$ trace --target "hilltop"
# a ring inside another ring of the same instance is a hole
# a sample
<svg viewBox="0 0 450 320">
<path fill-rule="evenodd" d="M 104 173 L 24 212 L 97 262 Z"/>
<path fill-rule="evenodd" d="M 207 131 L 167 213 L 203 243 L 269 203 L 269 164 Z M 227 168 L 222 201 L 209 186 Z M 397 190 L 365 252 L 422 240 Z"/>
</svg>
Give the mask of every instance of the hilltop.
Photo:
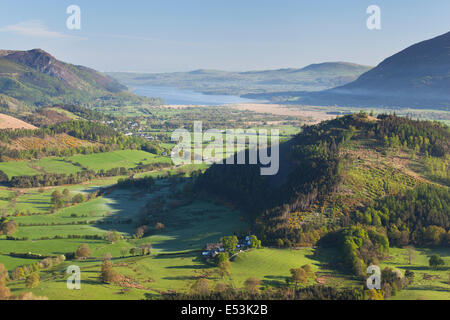
<svg viewBox="0 0 450 320">
<path fill-rule="evenodd" d="M 302 247 L 326 243 L 346 252 L 338 263 L 358 275 L 364 274 L 364 265 L 376 259 L 382 259 L 390 244 L 401 246 L 412 244 L 421 246 L 447 244 L 449 240 L 450 217 L 449 212 L 450 199 L 448 170 L 450 146 L 449 142 L 450 130 L 445 126 L 431 121 L 419 121 L 388 115 L 381 115 L 376 118 L 360 113 L 339 118 L 308 127 L 292 139 L 280 145 L 280 172 L 272 177 L 260 176 L 259 165 L 243 165 L 239 166 L 213 165 L 197 181 L 197 190 L 201 193 L 216 195 L 242 209 L 246 214 L 264 244 L 282 247 Z M 351 250 L 344 245 L 347 240 L 357 243 Z M 365 242 L 365 252 L 359 247 Z M 358 236 L 365 239 L 355 240 Z"/>
<path fill-rule="evenodd" d="M 0 107 L 8 111 L 15 111 L 19 106 L 38 107 L 59 103 L 79 104 L 89 106 L 101 106 L 106 104 L 121 105 L 128 103 L 152 103 L 152 99 L 139 97 L 127 91 L 127 88 L 108 76 L 92 69 L 63 62 L 58 60 L 48 53 L 40 49 L 34 49 L 27 51 L 18 51 L 4 50 L 0 51 Z"/>
<path fill-rule="evenodd" d="M 301 90 L 315 91 L 327 89 L 348 83 L 354 80 L 363 73 L 370 69 L 371 67 L 345 62 L 328 62 L 310 65 L 303 68 L 289 68 L 273 70 L 246 71 L 244 72 L 232 72 L 217 70 L 209 70 L 201 69 L 188 72 L 144 74 L 130 73 L 109 73 L 112 77 L 129 86 L 151 85 L 160 86 L 167 86 L 193 90 L 211 94 L 221 94 L 240 95 L 252 93 L 264 93 L 280 91 Z"/>
</svg>

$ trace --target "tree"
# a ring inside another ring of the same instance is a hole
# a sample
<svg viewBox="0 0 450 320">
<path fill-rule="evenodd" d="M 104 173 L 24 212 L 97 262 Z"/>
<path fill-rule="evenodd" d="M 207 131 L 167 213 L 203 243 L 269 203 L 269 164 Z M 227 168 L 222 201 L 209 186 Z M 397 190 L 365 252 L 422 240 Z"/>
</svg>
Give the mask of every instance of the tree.
<svg viewBox="0 0 450 320">
<path fill-rule="evenodd" d="M 369 289 L 371 290 L 366 290 L 364 291 L 364 295 L 366 300 L 384 300 L 384 295 L 382 291 L 381 290 Z"/>
<path fill-rule="evenodd" d="M 57 190 L 55 190 L 51 195 L 51 202 L 56 204 L 57 200 L 62 199 L 62 197 L 61 193 Z"/>
<path fill-rule="evenodd" d="M 427 227 L 424 233 L 424 240 L 429 244 L 434 245 L 438 245 L 440 244 L 443 237 L 446 233 L 445 229 L 441 227 L 433 225 L 432 225 L 428 227 Z"/>
<path fill-rule="evenodd" d="M 12 271 L 12 278 L 13 280 L 17 280 L 24 279 L 25 277 L 25 273 L 23 268 L 22 267 L 18 267 Z"/>
<path fill-rule="evenodd" d="M 116 231 L 108 231 L 105 235 L 105 239 L 110 242 L 113 243 L 117 242 L 117 241 L 121 240 L 122 236 Z"/>
<path fill-rule="evenodd" d="M 256 293 L 259 291 L 259 287 L 261 284 L 261 280 L 255 277 L 249 277 L 244 283 L 244 285 L 247 291 L 251 293 Z"/>
<path fill-rule="evenodd" d="M 7 182 L 9 181 L 9 179 L 7 175 L 2 171 L 0 169 L 0 183 Z"/>
<path fill-rule="evenodd" d="M 10 289 L 5 286 L 0 286 L 0 300 L 7 300 L 10 296 Z"/>
<path fill-rule="evenodd" d="M 15 233 L 18 227 L 17 228 L 17 223 L 13 220 L 9 220 L 6 218 L 2 218 L 4 219 L 0 219 L 0 235 L 11 235 Z"/>
<path fill-rule="evenodd" d="M 415 260 L 417 255 L 417 253 L 415 249 L 414 246 L 409 246 L 407 247 L 408 253 L 408 260 L 410 266 Z"/>
<path fill-rule="evenodd" d="M 406 270 L 405 273 L 406 284 L 410 284 L 414 282 L 414 278 L 415 276 L 414 272 L 413 272 L 410 270 Z"/>
<path fill-rule="evenodd" d="M 145 243 L 140 246 L 142 250 L 142 255 L 151 255 L 152 251 L 152 244 L 150 243 Z"/>
<path fill-rule="evenodd" d="M 431 268 L 436 269 L 440 267 L 441 266 L 445 265 L 445 263 L 443 259 L 437 254 L 435 254 L 431 256 L 429 260 L 429 264 Z"/>
<path fill-rule="evenodd" d="M 39 273 L 31 273 L 26 279 L 26 287 L 29 288 L 34 288 L 38 286 L 39 284 L 40 278 L 38 274 Z"/>
<path fill-rule="evenodd" d="M 139 239 L 143 237 L 145 233 L 148 228 L 147 226 L 141 226 L 136 229 L 135 237 Z"/>
<path fill-rule="evenodd" d="M 237 237 L 235 236 L 226 236 L 228 237 L 223 237 L 221 240 L 223 247 L 226 251 L 231 252 L 235 250 L 239 242 Z"/>
<path fill-rule="evenodd" d="M 85 200 L 85 198 L 83 194 L 80 193 L 76 195 L 72 198 L 72 203 L 76 204 L 83 203 Z"/>
<path fill-rule="evenodd" d="M 281 248 L 284 246 L 284 242 L 283 239 L 279 238 L 278 240 L 277 238 L 277 245 L 280 249 Z"/>
<path fill-rule="evenodd" d="M 216 255 L 215 260 L 215 261 L 218 266 L 221 262 L 225 261 L 228 261 L 229 259 L 229 253 L 227 252 L 221 252 Z"/>
<path fill-rule="evenodd" d="M 229 260 L 228 259 L 220 262 L 219 262 L 218 266 L 219 270 L 219 274 L 220 274 L 222 278 L 225 278 L 225 276 L 229 276 L 231 272 L 231 264 Z"/>
<path fill-rule="evenodd" d="M 75 255 L 76 257 L 81 259 L 85 259 L 89 257 L 91 253 L 89 246 L 86 244 L 81 244 L 77 249 Z"/>
<path fill-rule="evenodd" d="M 306 284 L 308 277 L 306 270 L 303 268 L 292 268 L 294 269 L 290 269 L 291 277 L 292 282 L 294 282 L 297 290 L 298 283 Z"/>
<path fill-rule="evenodd" d="M 253 236 L 250 236 L 251 248 L 260 249 L 261 247 L 261 241 L 259 240 L 258 239 L 255 235 L 251 235 Z"/>
<path fill-rule="evenodd" d="M 65 189 L 64 189 L 62 194 L 63 196 L 63 198 L 65 202 L 69 202 L 70 200 L 70 192 L 67 188 Z"/>
<path fill-rule="evenodd" d="M 160 222 L 156 223 L 156 224 L 154 228 L 155 231 L 159 231 L 165 229 L 165 225 L 163 223 Z"/>
<path fill-rule="evenodd" d="M 204 297 L 209 295 L 210 293 L 210 286 L 211 288 L 210 282 L 209 280 L 204 278 L 200 278 L 192 285 L 191 289 L 191 293 L 197 295 L 202 296 Z"/>
<path fill-rule="evenodd" d="M 102 263 L 101 274 L 101 278 L 104 283 L 116 283 L 120 282 L 120 276 L 113 268 L 112 262 L 110 260 L 106 260 Z"/>
<path fill-rule="evenodd" d="M 0 287 L 5 286 L 7 281 L 9 280 L 9 276 L 8 271 L 4 265 L 2 264 L 0 264 Z"/>
<path fill-rule="evenodd" d="M 315 276 L 315 273 L 313 267 L 311 265 L 307 264 L 303 266 L 302 265 L 302 269 L 304 269 L 307 275 L 307 277 L 312 278 L 316 277 Z"/>
</svg>

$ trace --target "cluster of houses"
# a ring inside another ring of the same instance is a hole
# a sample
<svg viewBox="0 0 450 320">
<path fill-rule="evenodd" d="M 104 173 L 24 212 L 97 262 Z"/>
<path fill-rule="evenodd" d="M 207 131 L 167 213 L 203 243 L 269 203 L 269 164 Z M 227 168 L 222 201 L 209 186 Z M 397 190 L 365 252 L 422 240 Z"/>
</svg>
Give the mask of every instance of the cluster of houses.
<svg viewBox="0 0 450 320">
<path fill-rule="evenodd" d="M 144 131 L 144 130 L 138 122 L 134 122 L 132 121 L 126 123 L 126 130 L 124 133 L 125 136 L 135 136 L 143 138 L 149 140 L 156 140 L 156 137 L 147 133 L 142 132 Z M 112 121 L 103 121 L 104 124 L 109 125 L 111 125 L 115 122 L 111 120 Z M 114 128 L 115 132 L 120 130 L 118 128 Z"/>
<path fill-rule="evenodd" d="M 222 244 L 220 243 L 210 243 L 206 245 L 205 249 L 202 253 L 202 256 L 206 258 L 214 258 L 220 253 L 225 251 Z M 251 244 L 250 236 L 245 236 L 247 237 L 238 240 L 238 243 L 236 247 L 236 250 L 241 251 L 247 249 Z"/>
</svg>

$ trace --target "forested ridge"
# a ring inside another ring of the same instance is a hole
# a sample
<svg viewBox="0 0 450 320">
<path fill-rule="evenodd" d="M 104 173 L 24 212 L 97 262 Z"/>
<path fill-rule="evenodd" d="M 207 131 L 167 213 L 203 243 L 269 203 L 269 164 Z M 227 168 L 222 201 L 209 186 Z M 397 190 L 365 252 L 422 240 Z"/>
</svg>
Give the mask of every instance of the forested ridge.
<svg viewBox="0 0 450 320">
<path fill-rule="evenodd" d="M 314 126 L 304 127 L 302 132 L 289 141 L 280 146 L 280 173 L 273 177 L 264 177 L 259 175 L 259 167 L 255 165 L 232 166 L 214 165 L 197 180 L 197 190 L 223 196 L 244 210 L 251 221 L 256 232 L 265 245 L 288 247 L 305 244 L 328 243 L 340 249 L 343 264 L 351 269 L 354 274 L 362 274 L 365 266 L 386 256 L 390 244 L 397 246 L 414 245 L 424 246 L 437 245 L 449 245 L 449 190 L 446 186 L 423 183 L 412 189 L 384 198 L 376 199 L 375 204 L 355 210 L 349 215 L 331 222 L 318 218 L 294 227 L 290 222 L 293 212 L 310 208 L 328 195 L 338 193 L 343 177 L 345 159 L 341 150 L 350 147 L 353 141 L 369 140 L 374 141 L 377 152 L 394 153 L 401 150 L 419 155 L 425 159 L 431 158 L 443 161 L 448 157 L 450 132 L 448 127 L 432 121 L 418 121 L 393 115 L 381 115 L 376 119 L 364 113 L 359 113 L 324 122 Z"/>
</svg>

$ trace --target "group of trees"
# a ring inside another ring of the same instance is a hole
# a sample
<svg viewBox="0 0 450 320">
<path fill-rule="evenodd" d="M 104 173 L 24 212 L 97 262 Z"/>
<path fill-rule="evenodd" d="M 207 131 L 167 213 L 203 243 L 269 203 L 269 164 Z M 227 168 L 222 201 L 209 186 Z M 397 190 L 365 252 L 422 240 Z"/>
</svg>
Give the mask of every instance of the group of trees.
<svg viewBox="0 0 450 320">
<path fill-rule="evenodd" d="M 7 282 L 11 280 L 10 279 L 8 271 L 3 264 L 0 264 L 0 300 L 45 300 L 48 298 L 42 297 L 38 297 L 29 292 L 22 293 L 17 296 L 11 294 L 11 290 L 6 286 Z M 39 283 L 39 276 L 37 273 L 33 273 L 27 277 L 26 281 L 26 285 L 28 288 L 32 288 L 36 287 Z"/>
<path fill-rule="evenodd" d="M 384 226 L 387 230 L 387 234 L 391 243 L 398 246 L 405 246 L 409 244 L 420 245 L 450 245 L 450 235 L 449 231 L 450 225 L 450 190 L 434 185 L 422 184 L 412 190 L 408 190 L 401 194 L 387 197 L 378 201 L 374 207 L 367 207 L 364 212 L 356 212 L 354 218 L 355 222 L 378 227 Z"/>
<path fill-rule="evenodd" d="M 70 191 L 68 189 L 64 189 L 62 193 L 57 190 L 54 191 L 51 195 L 51 199 L 52 209 L 56 210 L 62 208 L 66 206 L 79 204 L 84 202 L 86 199 L 85 195 L 81 193 L 76 194 L 75 196 L 71 197 Z M 88 200 L 89 199 L 95 198 L 97 195 L 97 193 L 92 193 L 87 196 Z"/>
<path fill-rule="evenodd" d="M 14 234 L 16 231 L 18 227 L 16 222 L 13 220 L 8 219 L 10 218 L 4 217 L 2 218 L 0 218 L 0 235 L 4 235 L 8 236 Z"/>
<path fill-rule="evenodd" d="M 250 277 L 244 283 L 244 288 L 239 289 L 224 283 L 218 283 L 214 286 L 212 282 L 205 278 L 200 278 L 192 285 L 189 293 L 182 293 L 172 292 L 163 294 L 163 299 L 168 300 L 363 300 L 365 297 L 363 289 L 354 289 L 331 287 L 320 285 L 293 288 L 289 285 L 277 287 L 277 288 L 262 286 L 263 284 L 261 280 L 255 277 Z"/>
<path fill-rule="evenodd" d="M 103 282 L 109 284 L 119 283 L 121 281 L 122 277 L 122 276 L 113 269 L 113 265 L 110 259 L 105 259 L 102 264 L 101 269 L 100 277 Z"/>
<path fill-rule="evenodd" d="M 393 296 L 396 296 L 399 291 L 404 289 L 407 285 L 411 284 L 414 280 L 414 272 L 410 271 L 411 270 L 406 270 L 404 275 L 399 269 L 393 269 L 389 267 L 385 267 L 381 272 L 381 292 L 385 300 Z"/>
<path fill-rule="evenodd" d="M 291 282 L 295 284 L 295 288 L 297 289 L 299 283 L 303 284 L 303 285 L 307 283 L 308 279 L 312 278 L 313 280 L 315 277 L 315 273 L 311 265 L 307 264 L 299 268 L 294 268 L 290 269 L 291 277 L 292 278 L 288 279 L 288 283 Z"/>
<path fill-rule="evenodd" d="M 93 170 L 83 170 L 72 174 L 56 173 L 27 176 L 15 176 L 10 179 L 3 179 L 3 183 L 9 183 L 9 185 L 15 188 L 31 188 L 55 186 L 79 184 L 97 178 L 131 175 L 137 173 L 170 167 L 170 163 L 151 163 L 136 166 L 135 168 L 129 169 L 122 167 L 112 168 L 108 170 L 104 170 L 102 169 L 97 172 Z M 119 187 L 123 188 L 140 187 L 147 187 L 148 179 L 120 179 L 119 183 Z M 0 170 L 0 180 L 3 175 Z"/>
<path fill-rule="evenodd" d="M 362 277 L 366 275 L 367 266 L 371 264 L 376 264 L 387 255 L 389 248 L 389 243 L 388 238 L 383 232 L 383 230 L 378 230 L 374 227 L 358 226 L 352 226 L 343 228 L 338 231 L 329 233 L 320 240 L 319 244 L 322 246 L 332 246 L 338 248 L 339 252 L 339 265 L 346 270 L 350 270 L 352 274 Z"/>
<path fill-rule="evenodd" d="M 374 126 L 374 131 L 378 139 L 382 140 L 386 147 L 400 148 L 402 147 L 436 157 L 443 157 L 450 152 L 450 131 L 447 126 L 438 122 L 413 120 L 407 117 L 398 117 L 394 115 L 378 115 L 379 120 Z"/>
</svg>

